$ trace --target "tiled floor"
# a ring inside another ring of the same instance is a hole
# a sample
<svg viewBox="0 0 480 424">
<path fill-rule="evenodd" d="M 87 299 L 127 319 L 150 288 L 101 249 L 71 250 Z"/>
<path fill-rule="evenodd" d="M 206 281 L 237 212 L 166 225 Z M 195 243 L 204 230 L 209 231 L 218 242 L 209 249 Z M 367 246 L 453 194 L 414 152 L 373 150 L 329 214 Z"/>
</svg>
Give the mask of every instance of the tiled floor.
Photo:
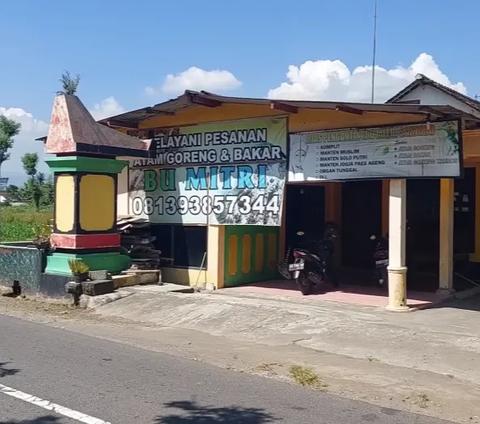
<svg viewBox="0 0 480 424">
<path fill-rule="evenodd" d="M 308 298 L 323 301 L 330 301 L 367 306 L 384 307 L 388 305 L 388 293 L 386 288 L 369 287 L 342 285 L 338 290 L 332 290 L 330 286 L 326 285 L 325 290 L 308 296 Z M 253 294 L 265 296 L 300 297 L 304 297 L 296 286 L 295 282 L 287 280 L 280 280 L 223 289 L 228 291 L 246 294 Z M 407 291 L 407 305 L 411 307 L 426 307 L 444 300 L 448 295 L 424 292 Z"/>
</svg>

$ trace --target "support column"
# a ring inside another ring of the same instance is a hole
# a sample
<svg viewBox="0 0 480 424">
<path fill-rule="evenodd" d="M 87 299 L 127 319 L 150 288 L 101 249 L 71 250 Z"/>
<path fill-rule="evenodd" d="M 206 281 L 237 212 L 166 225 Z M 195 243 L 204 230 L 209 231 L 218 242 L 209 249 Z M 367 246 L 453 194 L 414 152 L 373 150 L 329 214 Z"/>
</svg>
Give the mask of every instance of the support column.
<svg viewBox="0 0 480 424">
<path fill-rule="evenodd" d="M 390 180 L 389 201 L 389 253 L 388 280 L 389 303 L 386 309 L 390 311 L 401 312 L 410 310 L 406 304 L 406 281 L 407 277 L 406 254 L 406 180 Z"/>
<path fill-rule="evenodd" d="M 329 182 L 324 185 L 325 189 L 325 222 L 335 222 L 341 229 L 342 217 L 342 187 L 341 183 L 335 182 Z M 342 249 L 342 237 L 341 236 L 333 240 L 335 251 L 335 261 L 338 268 L 341 265 Z"/>
<path fill-rule="evenodd" d="M 448 294 L 453 293 L 453 259 L 454 253 L 453 249 L 454 241 L 454 179 L 442 179 L 440 186 L 440 226 L 439 231 L 440 247 L 439 270 L 439 288 L 437 292 Z"/>
<path fill-rule="evenodd" d="M 212 290 L 224 288 L 225 284 L 224 267 L 225 269 L 225 226 L 218 226 L 210 225 L 208 228 L 208 243 L 207 266 L 207 280 L 205 286 L 206 289 Z"/>
</svg>

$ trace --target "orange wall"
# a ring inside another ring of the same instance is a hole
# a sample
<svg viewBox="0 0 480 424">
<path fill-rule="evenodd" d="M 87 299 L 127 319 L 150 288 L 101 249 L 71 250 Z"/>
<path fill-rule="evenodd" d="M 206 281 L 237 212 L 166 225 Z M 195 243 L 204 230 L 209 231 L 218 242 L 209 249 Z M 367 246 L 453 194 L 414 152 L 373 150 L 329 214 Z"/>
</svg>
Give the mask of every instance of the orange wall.
<svg viewBox="0 0 480 424">
<path fill-rule="evenodd" d="M 265 116 L 289 116 L 289 131 L 294 132 L 327 129 L 355 127 L 376 126 L 392 124 L 415 123 L 425 120 L 425 116 L 393 113 L 370 112 L 359 115 L 333 110 L 311 109 L 300 109 L 298 114 L 287 114 L 283 112 L 271 109 L 265 105 L 239 105 L 225 104 L 216 108 L 194 107 L 178 112 L 173 116 L 158 115 L 144 121 L 140 125 L 141 130 L 153 128 L 192 125 L 202 123 L 254 118 Z"/>
<path fill-rule="evenodd" d="M 463 133 L 463 151 L 465 160 L 474 159 L 480 160 L 480 130 L 464 130 Z"/>
</svg>

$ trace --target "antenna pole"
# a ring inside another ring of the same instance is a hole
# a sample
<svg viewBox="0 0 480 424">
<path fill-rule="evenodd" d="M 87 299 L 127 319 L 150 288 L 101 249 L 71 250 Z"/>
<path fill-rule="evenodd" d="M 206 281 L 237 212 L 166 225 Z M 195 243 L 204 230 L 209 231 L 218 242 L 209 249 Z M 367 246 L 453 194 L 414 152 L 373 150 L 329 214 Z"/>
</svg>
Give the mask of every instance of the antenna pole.
<svg viewBox="0 0 480 424">
<path fill-rule="evenodd" d="M 374 18 L 373 39 L 373 47 L 372 68 L 372 77 L 371 98 L 371 103 L 374 103 L 375 99 L 375 72 L 376 60 L 376 56 L 377 22 L 377 0 L 374 0 Z"/>
</svg>

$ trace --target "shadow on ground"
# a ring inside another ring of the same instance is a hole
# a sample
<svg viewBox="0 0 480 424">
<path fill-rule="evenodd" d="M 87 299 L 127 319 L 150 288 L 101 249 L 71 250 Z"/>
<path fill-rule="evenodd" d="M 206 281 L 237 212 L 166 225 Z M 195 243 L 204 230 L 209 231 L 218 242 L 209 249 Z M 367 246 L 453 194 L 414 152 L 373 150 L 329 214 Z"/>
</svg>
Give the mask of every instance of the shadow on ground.
<svg viewBox="0 0 480 424">
<path fill-rule="evenodd" d="M 441 309 L 439 308 L 446 309 L 444 308 L 458 309 L 472 311 L 476 312 L 480 312 L 480 296 L 475 296 L 475 297 L 464 299 L 454 299 L 443 302 L 436 305 L 433 305 L 429 308 L 434 309 Z"/>
<path fill-rule="evenodd" d="M 26 420 L 18 421 L 1 421 L 0 424 L 48 424 L 57 423 L 59 422 L 59 418 L 52 416 L 48 416 L 38 417 L 38 418 Z"/>
<path fill-rule="evenodd" d="M 10 368 L 9 366 L 9 362 L 0 362 L 0 378 L 3 377 L 16 374 L 17 373 L 21 370 L 18 369 Z M 4 424 L 2 423 L 0 423 L 0 424 Z"/>
<path fill-rule="evenodd" d="M 195 401 L 176 401 L 167 403 L 164 405 L 166 408 L 178 410 L 178 413 L 158 417 L 155 422 L 157 424 L 216 424 L 258 424 L 271 423 L 277 420 L 274 416 L 260 408 L 244 408 L 235 406 L 227 407 L 199 406 Z"/>
</svg>

